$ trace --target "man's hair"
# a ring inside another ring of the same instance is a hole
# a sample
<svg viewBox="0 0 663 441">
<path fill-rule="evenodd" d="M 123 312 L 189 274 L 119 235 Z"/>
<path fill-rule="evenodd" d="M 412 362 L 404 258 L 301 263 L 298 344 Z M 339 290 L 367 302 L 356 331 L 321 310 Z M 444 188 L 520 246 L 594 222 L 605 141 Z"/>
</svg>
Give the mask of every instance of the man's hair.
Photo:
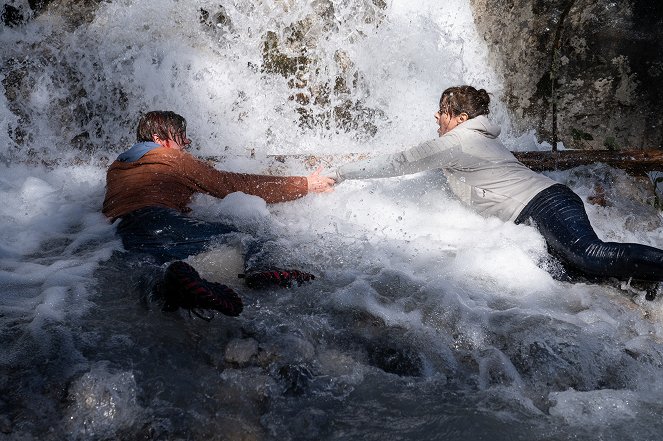
<svg viewBox="0 0 663 441">
<path fill-rule="evenodd" d="M 156 134 L 160 138 L 165 140 L 170 139 L 181 144 L 186 136 L 186 121 L 184 117 L 171 111 L 151 111 L 141 116 L 137 129 L 137 141 L 153 141 L 153 135 Z"/>
</svg>

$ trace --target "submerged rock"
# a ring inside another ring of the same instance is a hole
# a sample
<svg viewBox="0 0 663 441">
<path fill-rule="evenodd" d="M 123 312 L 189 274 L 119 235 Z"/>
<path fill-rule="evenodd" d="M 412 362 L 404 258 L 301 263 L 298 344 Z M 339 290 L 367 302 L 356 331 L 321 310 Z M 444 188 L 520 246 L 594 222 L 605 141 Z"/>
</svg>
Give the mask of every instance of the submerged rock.
<svg viewBox="0 0 663 441">
<path fill-rule="evenodd" d="M 224 359 L 227 363 L 239 366 L 247 366 L 251 361 L 255 361 L 258 354 L 258 342 L 251 338 L 246 339 L 235 339 L 229 342 L 226 348 Z"/>
<path fill-rule="evenodd" d="M 137 403 L 137 385 L 133 373 L 128 371 L 114 372 L 107 370 L 105 366 L 99 365 L 83 375 L 70 386 L 69 393 L 70 404 L 67 422 L 74 439 L 112 439 L 117 433 L 134 425 L 142 413 L 142 409 Z"/>
<path fill-rule="evenodd" d="M 420 376 L 422 373 L 422 366 L 420 357 L 415 351 L 409 348 L 401 348 L 393 346 L 388 346 L 376 344 L 368 346 L 369 360 L 370 364 L 386 372 L 402 376 Z"/>
<path fill-rule="evenodd" d="M 315 376 L 308 365 L 301 363 L 295 364 L 286 364 L 280 367 L 277 372 L 280 380 L 283 386 L 283 393 L 287 396 L 300 396 L 304 395 L 308 392 L 314 377 Z"/>
<path fill-rule="evenodd" d="M 0 17 L 5 26 L 11 27 L 15 27 L 20 25 L 24 23 L 25 18 L 23 12 L 18 8 L 8 4 L 3 5 L 3 10 Z"/>
<path fill-rule="evenodd" d="M 13 431 L 12 427 L 12 423 L 10 419 L 6 416 L 1 414 L 0 419 L 0 431 L 4 434 L 8 434 L 12 432 Z"/>
</svg>

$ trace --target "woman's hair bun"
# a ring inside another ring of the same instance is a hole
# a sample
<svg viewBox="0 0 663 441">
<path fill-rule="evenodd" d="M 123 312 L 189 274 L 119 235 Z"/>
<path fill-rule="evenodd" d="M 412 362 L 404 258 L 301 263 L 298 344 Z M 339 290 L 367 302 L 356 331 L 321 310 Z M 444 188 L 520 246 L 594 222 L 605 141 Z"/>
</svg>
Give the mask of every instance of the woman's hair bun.
<svg viewBox="0 0 663 441">
<path fill-rule="evenodd" d="M 477 110 L 483 111 L 482 114 L 488 114 L 489 112 L 490 97 L 488 92 L 484 88 L 477 90 L 477 97 L 476 95 L 477 103 Z"/>
<path fill-rule="evenodd" d="M 469 85 L 450 87 L 444 91 L 440 99 L 440 109 L 455 116 L 461 113 L 466 113 L 471 118 L 481 115 L 485 115 L 489 113 L 490 96 L 488 92 L 484 89 L 477 89 Z"/>
</svg>

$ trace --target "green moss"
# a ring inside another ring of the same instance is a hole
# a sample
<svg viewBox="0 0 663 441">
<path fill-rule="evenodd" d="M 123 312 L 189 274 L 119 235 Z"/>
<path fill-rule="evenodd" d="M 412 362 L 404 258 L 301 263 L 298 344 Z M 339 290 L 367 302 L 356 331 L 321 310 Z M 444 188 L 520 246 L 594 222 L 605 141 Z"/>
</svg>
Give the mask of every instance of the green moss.
<svg viewBox="0 0 663 441">
<path fill-rule="evenodd" d="M 614 151 L 619 149 L 619 146 L 615 138 L 611 136 L 607 136 L 602 144 L 609 150 Z"/>
<path fill-rule="evenodd" d="M 589 133 L 576 128 L 572 128 L 571 131 L 572 138 L 576 141 L 582 141 L 580 140 L 589 141 L 594 140 L 593 136 Z"/>
</svg>

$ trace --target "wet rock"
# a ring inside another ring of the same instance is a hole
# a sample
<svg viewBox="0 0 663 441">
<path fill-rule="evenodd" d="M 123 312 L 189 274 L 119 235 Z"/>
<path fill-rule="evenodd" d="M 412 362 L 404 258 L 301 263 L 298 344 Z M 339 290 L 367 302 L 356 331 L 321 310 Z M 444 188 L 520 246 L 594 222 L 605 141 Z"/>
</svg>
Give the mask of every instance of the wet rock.
<svg viewBox="0 0 663 441">
<path fill-rule="evenodd" d="M 8 4 L 3 5 L 3 10 L 0 17 L 5 26 L 10 27 L 16 27 L 24 23 L 24 16 L 21 10 L 18 8 Z"/>
<path fill-rule="evenodd" d="M 318 360 L 322 374 L 337 377 L 356 377 L 361 378 L 360 364 L 350 356 L 342 353 L 336 350 L 327 350 L 319 354 Z"/>
<path fill-rule="evenodd" d="M 663 145 L 663 92 L 658 85 L 663 77 L 663 40 L 661 36 L 663 20 L 663 4 L 641 0 L 621 0 L 607 3 L 588 0 L 569 0 L 562 2 L 547 0 L 516 0 L 508 2 L 492 2 L 485 0 L 470 0 L 478 30 L 488 44 L 491 61 L 504 80 L 504 100 L 511 111 L 516 129 L 536 129 L 542 139 L 550 141 L 556 138 L 568 147 L 591 149 L 633 147 L 655 148 Z"/>
<path fill-rule="evenodd" d="M 422 376 L 424 368 L 422 350 L 417 340 L 409 337 L 407 328 L 398 326 L 391 327 L 386 324 L 383 318 L 365 312 L 355 313 L 353 326 L 355 327 L 347 343 L 350 347 L 356 348 L 359 359 L 363 362 L 387 372 L 401 376 Z M 380 282 L 392 279 L 387 277 Z"/>
<path fill-rule="evenodd" d="M 0 432 L 6 434 L 13 432 L 11 420 L 7 416 L 3 415 L 0 415 Z"/>
<path fill-rule="evenodd" d="M 239 366 L 245 366 L 256 360 L 258 353 L 258 342 L 250 337 L 246 339 L 235 339 L 229 342 L 225 351 L 224 360 L 228 363 Z"/>
<path fill-rule="evenodd" d="M 105 0 L 29 0 L 30 7 L 37 15 L 47 11 L 51 11 L 58 14 L 65 19 L 67 25 L 70 29 L 74 29 L 83 24 L 89 23 L 93 20 L 96 9 Z"/>
<path fill-rule="evenodd" d="M 90 143 L 90 136 L 89 132 L 85 131 L 78 134 L 71 139 L 70 144 L 78 150 L 91 152 L 92 150 Z"/>
<path fill-rule="evenodd" d="M 477 363 L 479 370 L 478 378 L 480 387 L 487 388 L 498 385 L 503 386 L 518 386 L 522 384 L 522 379 L 518 372 L 505 354 L 494 348 L 489 348 L 478 351 L 478 358 Z"/>
<path fill-rule="evenodd" d="M 257 418 L 265 409 L 273 393 L 278 390 L 278 386 L 272 378 L 264 373 L 262 369 L 255 367 L 240 369 L 226 369 L 221 376 L 222 381 L 217 392 L 218 399 L 227 404 L 231 408 L 236 409 L 238 414 L 243 414 L 246 416 L 253 416 Z"/>
<path fill-rule="evenodd" d="M 225 9 L 222 5 L 219 5 L 217 11 L 211 14 L 208 10 L 201 8 L 200 11 L 200 22 L 215 31 L 227 31 L 232 32 L 233 29 L 231 20 Z"/>
<path fill-rule="evenodd" d="M 289 428 L 295 439 L 320 439 L 321 436 L 330 425 L 330 417 L 323 410 L 312 408 L 305 409 L 298 413 L 291 423 L 289 424 Z"/>
<path fill-rule="evenodd" d="M 588 202 L 605 207 L 609 207 L 612 218 L 622 220 L 625 228 L 630 231 L 653 231 L 663 224 L 661 219 L 653 186 L 649 178 L 629 176 L 623 171 L 600 164 L 589 167 L 581 167 L 570 171 L 567 178 L 569 185 L 576 186 L 580 182 L 594 182 L 594 187 L 588 190 L 583 189 L 588 195 L 582 194 Z"/>
<path fill-rule="evenodd" d="M 133 373 L 127 371 L 121 372 L 112 372 L 100 364 L 74 382 L 69 389 L 69 398 L 71 405 L 68 410 L 67 423 L 70 431 L 76 437 L 86 437 L 103 439 L 112 437 L 119 432 L 126 429 L 134 424 L 142 411 L 137 402 L 137 386 Z"/>
<path fill-rule="evenodd" d="M 247 419 L 245 415 L 221 415 L 214 420 L 215 433 L 210 436 L 201 437 L 201 439 L 216 439 L 219 435 L 219 430 L 223 434 L 218 439 L 242 441 L 259 441 L 269 439 L 258 419 L 254 420 Z"/>
<path fill-rule="evenodd" d="M 259 363 L 265 367 L 279 360 L 286 360 L 289 362 L 307 362 L 313 359 L 315 355 L 315 348 L 312 343 L 302 338 L 291 335 L 282 335 L 276 340 L 265 344 L 261 344 L 260 350 L 258 356 Z"/>
<path fill-rule="evenodd" d="M 420 376 L 422 373 L 422 365 L 421 360 L 418 354 L 408 348 L 400 348 L 392 346 L 372 345 L 367 348 L 369 356 L 369 363 L 374 366 L 379 368 L 386 372 L 402 376 Z"/>
<path fill-rule="evenodd" d="M 312 343 L 302 338 L 294 336 L 288 336 L 279 343 L 282 349 L 288 353 L 290 359 L 301 361 L 310 361 L 315 355 L 315 348 Z"/>
<path fill-rule="evenodd" d="M 30 124 L 31 120 L 29 110 L 22 104 L 29 101 L 29 91 L 33 89 L 36 85 L 36 81 L 30 74 L 34 67 L 33 63 L 27 57 L 22 59 L 18 58 L 10 58 L 0 69 L 0 74 L 3 74 L 2 84 L 4 88 L 7 99 L 9 109 L 17 116 L 20 124 L 13 130 L 9 130 L 10 137 L 19 145 L 32 141 L 32 135 L 23 128 Z"/>
<path fill-rule="evenodd" d="M 364 96 L 370 93 L 361 73 L 348 54 L 341 49 L 336 50 L 324 60 L 326 53 L 321 48 L 330 33 L 335 33 L 345 26 L 353 29 L 352 35 L 363 36 L 361 29 L 356 29 L 355 19 L 361 18 L 364 23 L 377 26 L 384 18 L 385 3 L 381 1 L 366 2 L 358 2 L 354 8 L 356 16 L 348 17 L 339 17 L 333 3 L 327 0 L 317 0 L 312 3 L 312 13 L 290 25 L 280 32 L 270 31 L 265 34 L 262 51 L 263 58 L 262 71 L 280 75 L 288 79 L 288 85 L 293 91 L 289 99 L 299 105 L 296 110 L 300 116 L 300 125 L 306 128 L 342 131 L 353 133 L 360 138 L 371 137 L 378 131 L 374 121 L 382 117 L 382 111 L 365 106 L 361 99 L 356 99 L 355 95 Z M 337 73 L 331 78 L 324 75 L 330 69 L 320 67 L 326 64 L 335 65 Z"/>
<path fill-rule="evenodd" d="M 306 394 L 309 389 L 314 376 L 310 368 L 304 364 L 287 364 L 280 367 L 277 372 L 282 384 L 284 388 L 284 395 L 289 396 L 301 396 Z"/>
<path fill-rule="evenodd" d="M 54 0 L 28 0 L 28 3 L 30 7 L 33 11 L 38 12 L 42 11 L 47 5 L 53 1 Z"/>
</svg>

